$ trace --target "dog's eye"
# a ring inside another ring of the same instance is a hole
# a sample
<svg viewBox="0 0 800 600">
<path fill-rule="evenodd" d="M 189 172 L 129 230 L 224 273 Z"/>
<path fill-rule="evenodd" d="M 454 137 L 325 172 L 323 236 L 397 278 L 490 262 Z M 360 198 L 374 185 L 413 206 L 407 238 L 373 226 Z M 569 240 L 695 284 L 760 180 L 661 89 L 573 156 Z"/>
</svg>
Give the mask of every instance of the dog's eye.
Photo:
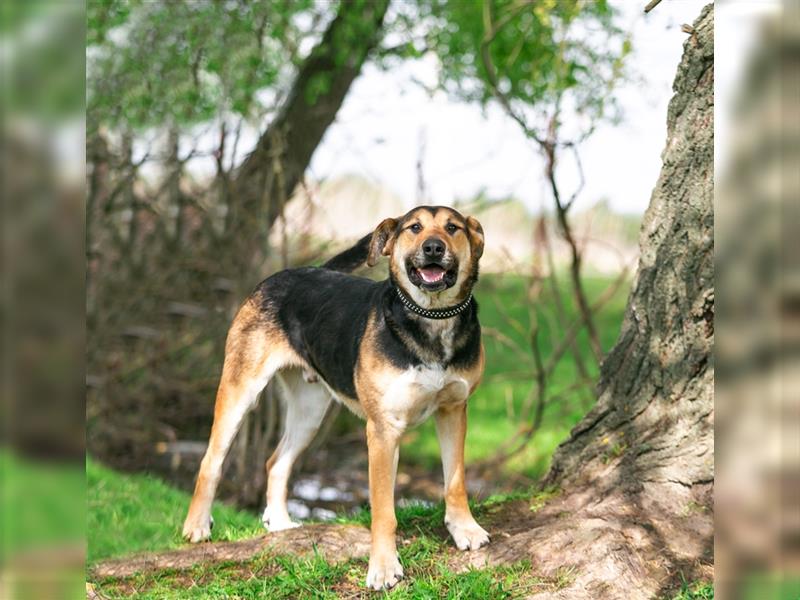
<svg viewBox="0 0 800 600">
<path fill-rule="evenodd" d="M 414 233 L 418 233 L 422 230 L 422 226 L 418 223 L 416 223 L 412 225 L 408 228 Z"/>
<path fill-rule="evenodd" d="M 445 228 L 448 234 L 454 234 L 458 229 L 454 224 L 448 223 Z"/>
</svg>

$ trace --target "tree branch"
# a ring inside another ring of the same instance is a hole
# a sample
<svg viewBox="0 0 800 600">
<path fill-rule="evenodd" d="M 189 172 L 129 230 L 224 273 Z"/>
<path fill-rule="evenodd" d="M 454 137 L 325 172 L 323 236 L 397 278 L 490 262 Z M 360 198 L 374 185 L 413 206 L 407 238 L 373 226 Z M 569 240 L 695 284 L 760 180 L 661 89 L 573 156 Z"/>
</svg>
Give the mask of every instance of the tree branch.
<svg viewBox="0 0 800 600">
<path fill-rule="evenodd" d="M 662 0 L 652 0 L 645 6 L 644 11 L 644 13 L 648 13 L 656 7 L 661 1 Z"/>
</svg>

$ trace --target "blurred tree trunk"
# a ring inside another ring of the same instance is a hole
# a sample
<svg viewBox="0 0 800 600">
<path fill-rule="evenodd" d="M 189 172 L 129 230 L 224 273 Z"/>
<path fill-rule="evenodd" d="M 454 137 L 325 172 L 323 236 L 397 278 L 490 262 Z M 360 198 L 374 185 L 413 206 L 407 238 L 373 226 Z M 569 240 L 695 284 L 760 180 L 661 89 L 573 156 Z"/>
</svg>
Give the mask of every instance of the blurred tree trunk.
<svg viewBox="0 0 800 600">
<path fill-rule="evenodd" d="M 329 25 L 322 38 L 303 63 L 279 113 L 258 142 L 254 150 L 245 160 L 234 177 L 230 208 L 232 212 L 228 221 L 230 238 L 240 245 L 243 257 L 257 255 L 264 248 L 266 235 L 302 178 L 316 148 L 335 117 L 351 85 L 359 73 L 366 58 L 378 41 L 389 0 L 347 0 L 341 2 L 336 16 Z"/>
<path fill-rule="evenodd" d="M 674 95 L 669 105 L 663 165 L 640 234 L 641 259 L 618 341 L 602 365 L 597 403 L 556 452 L 544 484 L 558 495 L 530 517 L 524 531 L 489 546 L 483 559 L 498 563 L 524 558 L 531 559 L 533 571 L 544 574 L 572 568 L 573 580 L 558 598 L 662 598 L 684 578 L 710 577 L 713 554 L 713 341 L 714 337 L 713 170 L 713 6 L 707 6 L 693 26 L 673 85 Z"/>
</svg>

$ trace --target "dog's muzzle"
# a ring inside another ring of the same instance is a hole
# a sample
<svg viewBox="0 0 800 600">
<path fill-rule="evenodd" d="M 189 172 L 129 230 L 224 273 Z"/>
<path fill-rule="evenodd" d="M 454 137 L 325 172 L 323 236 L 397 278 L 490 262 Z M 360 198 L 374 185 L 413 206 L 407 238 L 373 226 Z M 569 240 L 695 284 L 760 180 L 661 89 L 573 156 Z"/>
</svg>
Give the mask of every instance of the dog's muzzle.
<svg viewBox="0 0 800 600">
<path fill-rule="evenodd" d="M 431 252 L 425 252 L 426 241 L 417 253 L 407 259 L 406 264 L 407 275 L 411 283 L 422 290 L 431 292 L 440 291 L 452 287 L 456 283 L 458 272 L 458 264 L 454 257 L 442 246 L 441 252 L 437 249 Z"/>
</svg>

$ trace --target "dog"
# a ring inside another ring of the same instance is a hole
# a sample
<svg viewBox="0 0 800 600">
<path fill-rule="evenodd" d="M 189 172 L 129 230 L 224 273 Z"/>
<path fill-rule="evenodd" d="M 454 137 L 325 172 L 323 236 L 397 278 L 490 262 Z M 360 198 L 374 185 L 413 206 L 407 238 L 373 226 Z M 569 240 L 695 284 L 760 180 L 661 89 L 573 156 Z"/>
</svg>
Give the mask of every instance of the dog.
<svg viewBox="0 0 800 600">
<path fill-rule="evenodd" d="M 441 450 L 444 476 L 445 524 L 459 550 L 476 549 L 490 542 L 488 534 L 473 518 L 467 502 L 464 463 L 467 400 L 482 378 L 484 357 L 477 303 L 472 295 L 484 246 L 484 232 L 479 222 L 445 206 L 419 206 L 401 217 L 384 219 L 373 232 L 320 267 L 293 268 L 278 272 L 260 283 L 239 309 L 227 336 L 223 369 L 216 399 L 213 425 L 182 534 L 190 543 L 209 539 L 213 522 L 210 511 L 225 457 L 243 418 L 270 379 L 277 375 L 287 391 L 284 434 L 266 465 L 268 483 L 263 521 L 269 532 L 300 526 L 287 513 L 287 484 L 294 461 L 314 437 L 333 398 L 366 420 L 371 514 L 371 547 L 366 586 L 376 590 L 392 588 L 403 576 L 395 541 L 394 489 L 402 432 L 434 415 Z M 379 282 L 349 274 L 364 263 L 373 267 L 383 255 L 389 257 L 389 279 Z"/>
</svg>

